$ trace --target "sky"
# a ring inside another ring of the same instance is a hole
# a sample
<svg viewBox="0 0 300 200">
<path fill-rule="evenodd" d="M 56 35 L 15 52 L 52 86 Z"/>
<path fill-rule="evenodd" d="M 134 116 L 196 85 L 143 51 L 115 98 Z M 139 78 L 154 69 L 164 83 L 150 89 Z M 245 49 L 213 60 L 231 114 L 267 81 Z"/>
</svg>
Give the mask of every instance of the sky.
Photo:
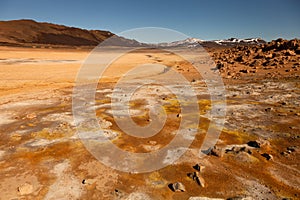
<svg viewBox="0 0 300 200">
<path fill-rule="evenodd" d="M 59 0 L 0 0 L 0 20 L 31 19 L 41 22 L 47 22 L 88 29 L 107 30 L 117 34 L 132 29 L 146 27 L 158 27 L 170 29 L 181 32 L 189 37 L 193 37 L 205 40 L 224 39 L 233 37 L 242 38 L 260 37 L 268 41 L 281 37 L 287 39 L 300 38 L 300 0 L 253 0 L 249 1 L 243 0 L 172 0 L 168 1 L 158 0 L 121 0 L 73 1 L 67 0 L 63 1 Z M 163 39 L 168 40 L 167 34 Z"/>
</svg>

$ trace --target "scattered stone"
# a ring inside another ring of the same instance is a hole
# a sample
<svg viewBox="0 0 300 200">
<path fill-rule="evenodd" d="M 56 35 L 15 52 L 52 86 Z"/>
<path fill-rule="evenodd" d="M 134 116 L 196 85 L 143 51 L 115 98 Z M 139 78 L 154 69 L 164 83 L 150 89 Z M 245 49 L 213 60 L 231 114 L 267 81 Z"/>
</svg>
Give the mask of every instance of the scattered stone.
<svg viewBox="0 0 300 200">
<path fill-rule="evenodd" d="M 264 154 L 260 154 L 268 160 L 272 160 L 273 158 L 273 156 L 267 153 L 262 153 Z"/>
<path fill-rule="evenodd" d="M 205 187 L 205 181 L 203 177 L 197 172 L 192 172 L 194 173 L 188 173 L 187 176 L 194 180 L 196 183 L 202 187 Z"/>
<path fill-rule="evenodd" d="M 237 145 L 235 146 L 229 145 L 233 147 L 229 148 L 227 148 L 225 149 L 225 153 L 233 153 L 238 154 L 242 152 L 245 152 L 249 154 L 252 154 L 252 151 L 244 146 L 239 145 L 239 146 Z"/>
<path fill-rule="evenodd" d="M 256 141 L 249 141 L 247 144 L 248 146 L 256 148 L 260 148 L 260 143 Z"/>
<path fill-rule="evenodd" d="M 269 59 L 273 58 L 273 54 L 271 53 L 270 54 L 266 54 L 264 57 L 266 58 L 264 59 Z"/>
<path fill-rule="evenodd" d="M 287 147 L 287 150 L 293 152 L 294 152 L 298 149 L 297 148 L 296 146 L 290 146 L 292 147 Z"/>
<path fill-rule="evenodd" d="M 300 40 L 298 39 L 290 40 L 278 39 L 262 45 L 246 46 L 239 46 L 233 47 L 229 49 L 225 49 L 220 52 L 212 54 L 216 62 L 216 67 L 211 70 L 219 69 L 222 73 L 220 74 L 225 78 L 238 79 L 242 76 L 245 76 L 251 72 L 254 73 L 261 72 L 257 69 L 262 69 L 267 70 L 272 69 L 276 69 L 279 67 L 289 67 L 285 65 L 288 63 L 299 63 L 299 57 L 296 55 L 300 53 Z M 242 67 L 239 72 L 241 76 L 235 75 L 235 76 L 228 74 L 230 73 L 237 72 L 236 67 Z M 269 77 L 268 72 L 263 75 L 268 78 L 277 78 L 279 74 L 273 74 Z M 256 69 L 256 71 L 245 69 L 245 67 L 250 67 Z M 292 71 L 289 69 L 284 69 L 289 73 Z"/>
<path fill-rule="evenodd" d="M 272 108 L 268 107 L 270 108 L 266 108 L 265 110 L 266 112 L 270 112 L 274 109 Z"/>
<path fill-rule="evenodd" d="M 279 153 L 284 156 L 288 156 L 290 154 L 294 152 L 298 149 L 296 146 L 290 146 L 292 147 L 287 147 L 286 151 Z"/>
<path fill-rule="evenodd" d="M 216 69 L 220 69 L 219 70 L 225 67 L 225 64 L 221 62 L 218 62 L 216 65 Z"/>
<path fill-rule="evenodd" d="M 187 176 L 192 179 L 194 180 L 194 177 L 196 172 L 192 172 L 194 173 L 187 173 Z"/>
<path fill-rule="evenodd" d="M 205 166 L 197 164 L 194 166 L 193 167 L 194 169 L 200 172 L 202 172 L 204 170 Z"/>
<path fill-rule="evenodd" d="M 258 139 L 257 141 L 261 148 L 262 147 L 266 147 L 270 146 L 270 142 L 266 139 Z"/>
<path fill-rule="evenodd" d="M 209 153 L 208 151 L 208 155 L 213 155 L 219 157 L 223 157 L 224 155 L 224 149 L 216 146 L 214 146 L 210 151 Z"/>
<path fill-rule="evenodd" d="M 290 129 L 295 130 L 299 127 L 293 126 L 289 126 Z M 291 110 L 290 112 L 292 112 Z"/>
<path fill-rule="evenodd" d="M 249 70 L 245 69 L 241 69 L 239 72 L 245 73 L 249 73 Z"/>
<path fill-rule="evenodd" d="M 89 185 L 91 185 L 95 183 L 97 181 L 94 179 L 83 179 L 82 184 Z"/>
<path fill-rule="evenodd" d="M 288 49 L 287 51 L 286 49 L 285 55 L 288 56 L 295 56 L 297 54 L 293 51 Z"/>
<path fill-rule="evenodd" d="M 114 189 L 114 194 L 117 198 L 118 199 L 124 199 L 124 195 L 123 191 L 122 191 L 118 189 Z"/>
<path fill-rule="evenodd" d="M 280 153 L 280 154 L 284 156 L 288 156 L 289 154 L 289 153 L 285 151 Z"/>
<path fill-rule="evenodd" d="M 20 194 L 21 195 L 27 195 L 32 193 L 33 191 L 33 186 L 31 184 L 27 183 L 24 184 L 18 187 L 18 191 Z"/>
<path fill-rule="evenodd" d="M 169 187 L 172 191 L 177 192 L 185 192 L 186 190 L 184 185 L 180 182 L 176 182 L 172 184 L 169 184 Z"/>
<path fill-rule="evenodd" d="M 199 177 L 198 175 L 195 179 L 196 183 L 202 187 L 205 187 L 205 181 L 203 177 L 199 175 Z"/>
</svg>

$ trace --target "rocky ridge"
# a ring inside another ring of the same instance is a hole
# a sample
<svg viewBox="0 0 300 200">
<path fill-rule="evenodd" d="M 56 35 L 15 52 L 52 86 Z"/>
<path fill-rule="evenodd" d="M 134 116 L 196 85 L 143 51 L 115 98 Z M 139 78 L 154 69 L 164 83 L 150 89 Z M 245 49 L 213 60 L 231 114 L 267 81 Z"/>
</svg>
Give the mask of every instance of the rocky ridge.
<svg viewBox="0 0 300 200">
<path fill-rule="evenodd" d="M 228 78 L 239 79 L 243 76 L 251 74 L 258 76 L 262 76 L 266 78 L 279 78 L 284 74 L 288 73 L 290 77 L 298 77 L 300 68 L 300 40 L 296 39 L 290 40 L 278 39 L 270 42 L 266 44 L 261 45 L 249 46 L 239 46 L 218 51 L 213 54 L 216 64 L 216 69 L 219 69 L 223 77 Z"/>
</svg>

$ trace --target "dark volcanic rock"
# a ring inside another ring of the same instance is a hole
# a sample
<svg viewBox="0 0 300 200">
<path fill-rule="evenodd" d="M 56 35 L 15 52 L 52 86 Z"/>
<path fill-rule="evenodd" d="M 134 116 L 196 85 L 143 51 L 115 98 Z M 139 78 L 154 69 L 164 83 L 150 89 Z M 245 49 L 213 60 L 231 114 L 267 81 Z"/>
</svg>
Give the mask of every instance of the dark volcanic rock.
<svg viewBox="0 0 300 200">
<path fill-rule="evenodd" d="M 194 169 L 200 172 L 202 172 L 205 167 L 205 166 L 197 164 L 194 166 L 193 167 Z"/>
<path fill-rule="evenodd" d="M 249 141 L 247 144 L 248 146 L 256 148 L 260 148 L 260 143 L 256 141 Z"/>
<path fill-rule="evenodd" d="M 264 154 L 260 154 L 268 160 L 271 160 L 273 158 L 272 155 L 271 155 L 267 153 L 262 153 Z"/>
<path fill-rule="evenodd" d="M 263 73 L 266 78 L 278 78 L 284 70 L 276 70 L 276 73 L 274 73 L 273 69 L 284 68 L 293 76 L 296 77 L 297 73 L 291 73 L 298 70 L 291 70 L 292 66 L 300 62 L 300 57 L 298 56 L 300 52 L 300 40 L 296 39 L 290 40 L 278 39 L 265 44 L 259 45 L 237 46 L 217 52 L 213 54 L 217 66 L 215 70 L 219 69 L 223 77 L 235 79 L 240 79 L 246 76 L 251 76 Z M 269 73 L 267 70 L 273 71 Z M 229 74 L 236 74 L 233 76 Z M 254 71 L 251 69 L 255 69 Z"/>
<path fill-rule="evenodd" d="M 172 184 L 169 184 L 169 188 L 174 192 L 185 192 L 186 190 L 184 185 L 180 182 L 176 182 Z"/>
</svg>

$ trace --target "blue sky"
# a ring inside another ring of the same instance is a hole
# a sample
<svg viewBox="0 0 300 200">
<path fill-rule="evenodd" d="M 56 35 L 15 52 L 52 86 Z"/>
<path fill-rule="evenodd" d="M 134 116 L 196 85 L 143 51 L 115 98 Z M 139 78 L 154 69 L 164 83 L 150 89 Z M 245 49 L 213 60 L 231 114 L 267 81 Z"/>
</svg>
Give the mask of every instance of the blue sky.
<svg viewBox="0 0 300 200">
<path fill-rule="evenodd" d="M 181 1 L 177 0 L 168 1 L 158 0 L 123 0 L 87 1 L 29 0 L 0 0 L 0 20 L 24 19 L 33 19 L 37 21 L 49 22 L 90 29 L 108 30 L 114 33 L 118 33 L 129 29 L 143 27 L 160 27 L 172 29 L 183 33 L 189 36 L 207 40 L 235 37 L 241 38 L 260 37 L 267 40 L 271 40 L 280 37 L 291 39 L 296 37 L 300 38 L 300 0 L 254 0 L 250 1 L 240 0 L 184 0 Z"/>
</svg>

